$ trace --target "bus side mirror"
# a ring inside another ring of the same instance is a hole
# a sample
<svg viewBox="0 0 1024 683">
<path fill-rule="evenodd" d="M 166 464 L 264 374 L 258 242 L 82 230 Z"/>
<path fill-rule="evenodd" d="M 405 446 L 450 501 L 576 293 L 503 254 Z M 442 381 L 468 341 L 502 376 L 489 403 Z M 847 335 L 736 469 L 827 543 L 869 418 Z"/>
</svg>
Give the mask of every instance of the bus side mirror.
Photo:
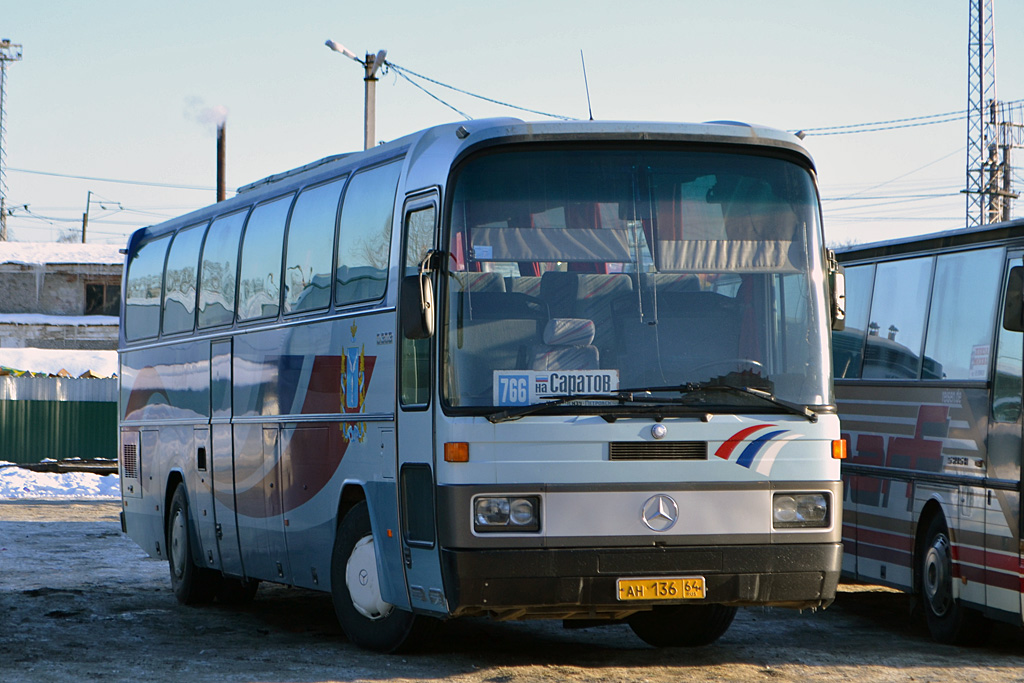
<svg viewBox="0 0 1024 683">
<path fill-rule="evenodd" d="M 846 304 L 845 271 L 837 262 L 833 251 L 829 250 L 827 254 L 828 269 L 831 297 L 831 308 L 832 330 L 837 331 L 845 330 Z"/>
<path fill-rule="evenodd" d="M 1005 294 L 1005 301 L 1003 315 L 1003 328 L 1012 331 L 1024 332 L 1024 267 L 1017 266 L 1011 268 L 1007 282 L 1007 290 Z"/>
<path fill-rule="evenodd" d="M 406 339 L 425 339 L 431 337 L 434 331 L 433 300 L 433 294 L 429 277 L 425 277 L 423 283 L 420 275 L 410 275 L 403 278 L 400 296 L 401 330 Z M 426 285 L 421 288 L 421 282 Z"/>
<path fill-rule="evenodd" d="M 419 264 L 417 275 L 404 276 L 400 293 L 399 311 L 403 335 L 410 340 L 431 338 L 434 332 L 434 315 L 435 311 L 431 273 L 438 268 L 443 259 L 439 251 L 429 249 Z"/>
</svg>

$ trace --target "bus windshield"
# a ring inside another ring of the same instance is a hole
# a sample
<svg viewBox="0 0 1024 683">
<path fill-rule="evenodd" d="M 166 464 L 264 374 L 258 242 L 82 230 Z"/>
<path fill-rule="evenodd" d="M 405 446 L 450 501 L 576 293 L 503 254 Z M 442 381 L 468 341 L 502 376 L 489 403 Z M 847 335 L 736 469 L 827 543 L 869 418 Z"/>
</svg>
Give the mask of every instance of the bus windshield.
<svg viewBox="0 0 1024 683">
<path fill-rule="evenodd" d="M 831 404 L 826 328 L 827 324 L 816 189 L 809 169 L 784 159 L 736 153 L 672 150 L 519 148 L 472 157 L 456 171 L 451 205 L 444 286 L 442 395 L 447 409 L 532 405 L 571 394 L 594 394 L 707 384 L 753 388 L 801 405 Z M 748 408 L 756 403 L 740 392 L 708 392 L 714 404 Z M 579 411 L 581 402 L 560 402 L 558 411 Z"/>
</svg>

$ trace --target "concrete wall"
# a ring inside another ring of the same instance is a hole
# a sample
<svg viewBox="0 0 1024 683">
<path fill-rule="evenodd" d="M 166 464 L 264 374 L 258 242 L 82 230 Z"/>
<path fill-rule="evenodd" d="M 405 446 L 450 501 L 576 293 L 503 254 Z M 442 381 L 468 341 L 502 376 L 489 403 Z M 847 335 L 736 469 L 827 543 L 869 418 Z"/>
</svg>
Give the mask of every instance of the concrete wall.
<svg viewBox="0 0 1024 683">
<path fill-rule="evenodd" d="M 29 324 L 0 322 L 0 347 L 55 349 L 113 350 L 117 349 L 118 324 L 88 325 Z"/>
<path fill-rule="evenodd" d="M 121 278 L 121 267 L 117 265 L 67 265 L 29 266 L 17 264 L 2 264 L 0 268 L 0 313 L 35 313 L 51 315 L 84 315 L 86 306 L 85 285 L 93 283 L 119 286 Z"/>
</svg>

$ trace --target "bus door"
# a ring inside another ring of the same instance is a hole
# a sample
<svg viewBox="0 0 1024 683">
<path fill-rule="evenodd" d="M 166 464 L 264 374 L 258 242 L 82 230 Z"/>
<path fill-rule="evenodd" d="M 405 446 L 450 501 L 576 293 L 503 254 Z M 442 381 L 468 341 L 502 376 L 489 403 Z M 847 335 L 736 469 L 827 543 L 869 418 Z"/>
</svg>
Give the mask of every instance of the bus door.
<svg viewBox="0 0 1024 683">
<path fill-rule="evenodd" d="M 207 466 L 212 482 L 213 498 L 212 515 L 221 562 L 222 571 L 229 575 L 244 576 L 239 544 L 236 512 L 234 482 L 234 454 L 231 419 L 232 411 L 232 339 L 211 341 L 210 385 L 211 401 L 210 439 L 206 454 Z"/>
<path fill-rule="evenodd" d="M 1022 371 L 1024 367 L 1024 333 L 1006 329 L 1003 324 L 1007 306 L 1001 305 L 998 310 L 997 345 L 994 355 L 988 437 L 988 460 L 985 511 L 985 564 L 988 606 L 1006 611 L 1022 613 L 1024 594 L 1020 589 L 1020 498 L 1022 431 Z M 1022 266 L 1022 252 L 1009 253 L 1003 285 L 1004 297 L 1011 282 L 1011 268 Z"/>
<path fill-rule="evenodd" d="M 432 355 L 436 346 L 432 337 L 409 339 L 403 331 L 401 304 L 396 335 L 399 339 L 397 377 L 399 404 L 397 428 L 400 520 L 403 560 L 411 607 L 419 611 L 447 613 L 447 602 L 442 583 L 435 511 L 434 450 L 435 446 L 434 417 L 436 398 L 432 394 Z M 436 242 L 438 203 L 437 194 L 433 192 L 407 199 L 403 222 L 403 279 L 400 285 L 400 300 L 405 289 L 414 288 L 419 299 L 419 266 Z M 423 282 L 433 290 L 436 285 L 436 278 L 425 278 Z M 429 315 L 436 317 L 436 306 L 432 306 Z"/>
<path fill-rule="evenodd" d="M 194 459 L 192 472 L 193 480 L 189 487 L 193 494 L 194 508 L 190 511 L 200 539 L 202 564 L 210 569 L 221 569 L 221 561 L 216 530 L 213 480 L 210 455 L 209 427 L 194 427 L 191 454 Z"/>
</svg>

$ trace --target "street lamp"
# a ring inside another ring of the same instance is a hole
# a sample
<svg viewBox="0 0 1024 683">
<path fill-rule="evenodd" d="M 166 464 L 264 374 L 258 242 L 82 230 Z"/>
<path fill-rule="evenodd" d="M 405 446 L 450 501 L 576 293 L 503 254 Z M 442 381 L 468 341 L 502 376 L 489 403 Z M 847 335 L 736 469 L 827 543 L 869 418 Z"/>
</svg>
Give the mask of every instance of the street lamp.
<svg viewBox="0 0 1024 683">
<path fill-rule="evenodd" d="M 351 51 L 344 46 L 329 39 L 324 43 L 329 48 L 363 65 L 365 73 L 364 82 L 364 149 L 369 149 L 375 145 L 375 85 L 378 80 L 376 76 L 378 69 L 385 64 L 386 50 L 381 50 L 375 55 L 366 52 L 365 60 L 360 59 Z"/>
</svg>

